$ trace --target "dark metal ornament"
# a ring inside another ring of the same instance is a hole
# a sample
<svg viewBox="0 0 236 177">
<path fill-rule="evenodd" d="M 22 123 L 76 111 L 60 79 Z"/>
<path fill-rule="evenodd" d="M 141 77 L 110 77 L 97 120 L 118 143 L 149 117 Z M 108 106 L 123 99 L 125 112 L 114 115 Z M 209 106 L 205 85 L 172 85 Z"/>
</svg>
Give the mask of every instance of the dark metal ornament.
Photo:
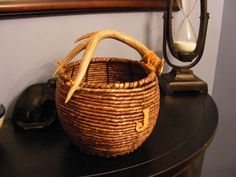
<svg viewBox="0 0 236 177">
<path fill-rule="evenodd" d="M 5 113 L 5 108 L 1 103 L 0 105 L 0 119 L 2 119 Z"/>
<path fill-rule="evenodd" d="M 180 53 L 175 47 L 174 45 L 172 33 L 172 12 L 174 0 L 167 0 L 167 9 L 164 13 L 163 38 L 163 53 L 166 63 L 174 69 L 169 73 L 162 74 L 159 78 L 162 91 L 166 94 L 171 94 L 175 92 L 188 91 L 197 91 L 202 93 L 206 93 L 208 89 L 207 84 L 196 76 L 190 68 L 194 67 L 198 63 L 202 57 L 205 45 L 209 15 L 207 11 L 207 0 L 201 0 L 201 9 L 200 24 L 196 48 L 194 51 L 185 55 Z M 190 64 L 184 65 L 177 65 L 172 63 L 169 58 L 167 54 L 167 44 L 171 54 L 178 60 L 182 62 L 190 62 Z"/>
<path fill-rule="evenodd" d="M 57 114 L 56 115 L 55 100 L 55 93 L 56 83 L 54 79 L 49 79 L 47 83 L 41 83 L 32 85 L 25 89 L 18 98 L 16 102 L 13 110 L 12 121 L 13 125 L 17 128 L 28 129 L 37 129 L 46 127 L 50 125 L 55 119 Z"/>
</svg>

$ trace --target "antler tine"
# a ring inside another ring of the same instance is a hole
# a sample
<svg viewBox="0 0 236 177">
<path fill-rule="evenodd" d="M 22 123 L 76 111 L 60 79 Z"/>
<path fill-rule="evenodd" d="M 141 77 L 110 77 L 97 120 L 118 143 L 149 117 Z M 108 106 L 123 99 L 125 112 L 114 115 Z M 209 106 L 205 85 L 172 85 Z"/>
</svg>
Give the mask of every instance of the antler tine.
<svg viewBox="0 0 236 177">
<path fill-rule="evenodd" d="M 75 91 L 80 84 L 83 78 L 86 73 L 88 66 L 93 55 L 97 46 L 97 44 L 100 40 L 100 39 L 95 37 L 94 39 L 89 42 L 85 50 L 84 54 L 82 58 L 82 62 L 79 68 L 79 72 L 77 73 L 75 82 L 73 86 L 70 89 L 67 95 L 65 102 L 66 103 L 68 102 Z"/>
<path fill-rule="evenodd" d="M 56 69 L 53 74 L 53 76 L 54 78 L 57 74 L 65 64 L 69 62 L 78 54 L 83 50 L 85 49 L 89 41 L 89 39 L 87 40 L 82 42 L 73 49 L 66 57 L 63 61 L 61 61 L 59 65 Z"/>
<path fill-rule="evenodd" d="M 108 38 L 113 38 L 123 42 L 131 47 L 136 49 L 140 54 L 143 57 L 149 50 L 149 49 L 138 41 L 127 35 L 123 33 L 112 30 L 104 30 L 93 34 L 93 35 L 89 42 L 87 46 L 84 54 L 82 60 L 82 62 L 79 68 L 79 72 L 77 74 L 76 79 L 73 86 L 70 89 L 67 95 L 65 103 L 67 103 L 68 102 L 75 91 L 80 84 L 83 78 L 86 73 L 88 66 L 91 60 L 98 43 L 103 39 Z"/>
<path fill-rule="evenodd" d="M 91 37 L 98 32 L 99 31 L 95 32 L 88 33 L 84 35 L 83 35 L 76 40 L 75 43 L 79 42 L 80 41 Z"/>
</svg>

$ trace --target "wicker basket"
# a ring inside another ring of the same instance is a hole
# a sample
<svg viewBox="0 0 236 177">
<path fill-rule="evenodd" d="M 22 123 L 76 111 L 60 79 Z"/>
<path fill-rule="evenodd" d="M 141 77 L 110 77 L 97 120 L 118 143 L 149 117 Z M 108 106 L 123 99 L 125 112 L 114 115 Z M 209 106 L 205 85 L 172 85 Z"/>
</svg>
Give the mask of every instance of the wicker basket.
<svg viewBox="0 0 236 177">
<path fill-rule="evenodd" d="M 140 147 L 145 140 L 151 133 L 155 125 L 158 116 L 160 100 L 159 93 L 158 80 L 155 73 L 151 70 L 152 66 L 144 62 L 132 61 L 127 59 L 113 58 L 94 58 L 90 63 L 88 68 L 85 68 L 85 75 L 67 103 L 64 102 L 68 96 L 68 92 L 75 83 L 78 76 L 78 72 L 82 72 L 80 66 L 83 65 L 80 61 L 69 63 L 67 62 L 75 56 L 70 53 L 63 63 L 61 62 L 59 75 L 57 80 L 56 97 L 56 104 L 60 121 L 65 131 L 76 145 L 77 143 L 81 150 L 94 155 L 109 157 L 114 157 L 120 155 L 124 155 L 129 153 Z M 161 59 L 158 63 L 162 64 Z"/>
</svg>

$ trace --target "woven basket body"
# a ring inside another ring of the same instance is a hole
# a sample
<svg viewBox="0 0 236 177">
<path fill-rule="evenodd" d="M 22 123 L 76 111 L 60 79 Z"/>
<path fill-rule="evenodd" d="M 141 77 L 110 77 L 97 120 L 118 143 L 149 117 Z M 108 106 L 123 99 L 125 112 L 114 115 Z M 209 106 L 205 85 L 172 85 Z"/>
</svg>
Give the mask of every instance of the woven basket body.
<svg viewBox="0 0 236 177">
<path fill-rule="evenodd" d="M 56 104 L 60 121 L 65 131 L 75 144 L 79 145 L 80 149 L 88 153 L 100 156 L 111 157 L 128 154 L 142 145 L 142 144 L 151 133 L 157 120 L 159 109 L 159 92 L 158 81 L 155 73 L 150 71 L 146 68 L 144 63 L 125 59 L 111 58 L 97 58 L 92 60 L 85 76 L 81 84 L 81 87 L 76 90 L 68 103 L 65 103 L 66 96 L 77 74 L 80 63 L 79 61 L 70 63 L 65 65 L 60 72 L 57 80 L 56 97 Z M 139 129 L 138 124 L 146 127 Z"/>
</svg>

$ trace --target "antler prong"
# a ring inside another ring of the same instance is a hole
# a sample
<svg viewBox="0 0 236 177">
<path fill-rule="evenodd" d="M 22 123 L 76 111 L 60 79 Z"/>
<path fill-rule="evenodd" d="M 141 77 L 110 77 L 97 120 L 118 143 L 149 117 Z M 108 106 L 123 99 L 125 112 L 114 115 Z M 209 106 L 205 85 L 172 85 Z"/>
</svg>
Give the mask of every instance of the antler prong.
<svg viewBox="0 0 236 177">
<path fill-rule="evenodd" d="M 68 102 L 75 91 L 80 84 L 83 78 L 86 73 L 88 66 L 94 53 L 97 46 L 98 41 L 99 43 L 99 37 L 98 39 L 94 39 L 89 42 L 87 46 L 84 54 L 82 58 L 82 62 L 79 68 L 79 71 L 76 76 L 76 79 L 73 86 L 70 89 L 67 95 L 65 102 L 66 103 Z"/>
<path fill-rule="evenodd" d="M 76 43 L 82 40 L 89 38 L 98 32 L 90 32 L 92 33 L 88 33 L 84 35 L 83 35 L 76 40 L 75 43 Z"/>
<path fill-rule="evenodd" d="M 66 57 L 64 60 L 60 61 L 60 63 L 58 67 L 56 69 L 53 74 L 53 77 L 57 76 L 56 75 L 66 63 L 70 62 L 76 55 L 86 48 L 89 41 L 90 40 L 87 40 L 82 42 L 74 48 Z"/>
</svg>

